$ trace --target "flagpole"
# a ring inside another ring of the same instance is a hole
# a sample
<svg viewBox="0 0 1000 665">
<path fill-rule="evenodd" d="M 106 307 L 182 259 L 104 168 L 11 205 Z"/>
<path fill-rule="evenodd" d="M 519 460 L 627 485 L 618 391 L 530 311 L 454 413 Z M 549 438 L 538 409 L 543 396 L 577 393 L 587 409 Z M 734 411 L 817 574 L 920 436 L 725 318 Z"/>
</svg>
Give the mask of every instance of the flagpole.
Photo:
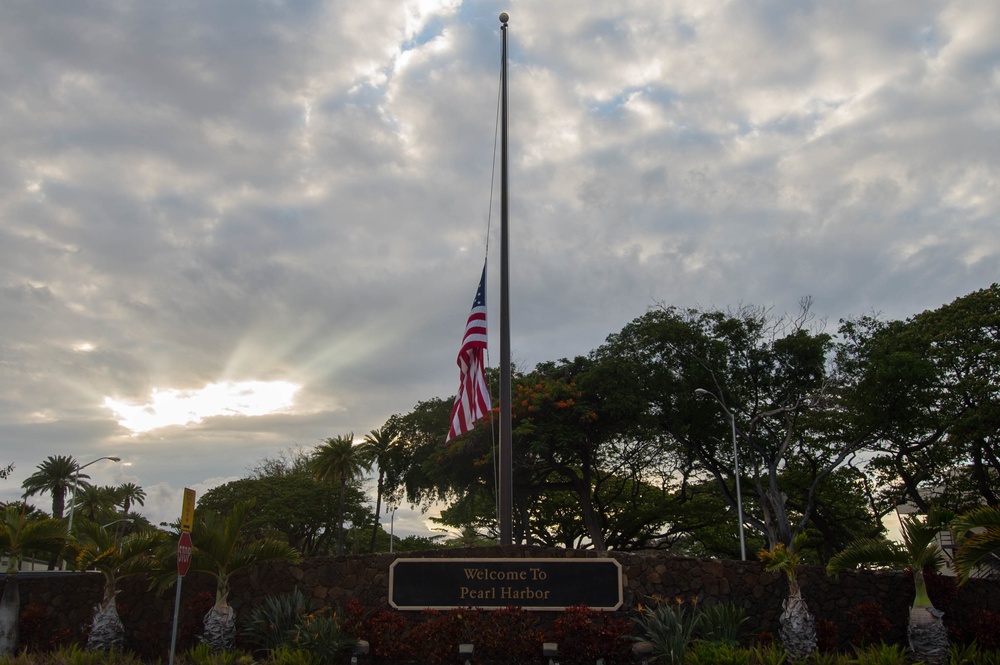
<svg viewBox="0 0 1000 665">
<path fill-rule="evenodd" d="M 509 276 L 508 191 L 508 108 L 507 85 L 507 24 L 509 17 L 506 11 L 498 16 L 501 23 L 502 39 L 501 106 L 502 115 L 501 132 L 501 281 L 500 308 L 500 420 L 498 509 L 500 526 L 500 545 L 512 545 L 512 466 L 511 369 L 509 292 Z"/>
</svg>

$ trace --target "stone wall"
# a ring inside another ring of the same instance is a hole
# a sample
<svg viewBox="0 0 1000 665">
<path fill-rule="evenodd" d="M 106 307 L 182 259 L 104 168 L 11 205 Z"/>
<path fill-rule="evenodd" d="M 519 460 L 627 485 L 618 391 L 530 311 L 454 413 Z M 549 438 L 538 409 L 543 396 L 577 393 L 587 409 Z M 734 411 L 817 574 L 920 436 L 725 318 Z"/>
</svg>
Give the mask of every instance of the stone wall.
<svg viewBox="0 0 1000 665">
<path fill-rule="evenodd" d="M 535 558 L 595 556 L 586 551 L 518 547 L 435 550 L 421 553 L 387 554 L 310 558 L 298 564 L 270 563 L 233 575 L 230 600 L 241 623 L 265 597 L 286 594 L 297 588 L 320 603 L 341 607 L 357 597 L 367 609 L 388 608 L 388 568 L 395 557 L 514 557 Z M 640 603 L 648 604 L 654 597 L 709 603 L 731 601 L 747 609 L 749 632 L 756 634 L 767 631 L 777 635 L 781 604 L 788 590 L 784 577 L 764 572 L 760 563 L 676 557 L 657 552 L 610 553 L 622 565 L 625 606 L 618 613 L 629 617 Z M 880 603 L 894 626 L 886 640 L 904 642 L 907 611 L 913 595 L 912 580 L 904 573 L 863 571 L 843 573 L 832 579 L 817 567 L 803 566 L 799 574 L 804 597 L 814 615 L 835 622 L 841 642 L 846 645 L 853 632 L 847 611 L 869 599 Z M 101 594 L 102 577 L 95 573 L 60 576 L 41 574 L 22 576 L 20 583 L 22 608 L 31 602 L 52 608 L 52 625 L 70 628 L 79 636 Z M 162 645 L 162 654 L 168 650 L 175 593 L 173 587 L 159 597 L 147 591 L 147 580 L 134 578 L 121 581 L 118 605 L 132 645 Z M 1000 583 L 974 580 L 959 589 L 953 602 L 942 596 L 934 601 L 948 611 L 951 619 L 963 620 L 974 607 L 1000 613 Z M 191 574 L 183 580 L 180 623 L 197 619 L 184 616 L 184 610 L 198 592 L 214 592 L 214 580 L 205 574 Z M 551 620 L 553 612 L 538 614 L 543 624 Z"/>
</svg>

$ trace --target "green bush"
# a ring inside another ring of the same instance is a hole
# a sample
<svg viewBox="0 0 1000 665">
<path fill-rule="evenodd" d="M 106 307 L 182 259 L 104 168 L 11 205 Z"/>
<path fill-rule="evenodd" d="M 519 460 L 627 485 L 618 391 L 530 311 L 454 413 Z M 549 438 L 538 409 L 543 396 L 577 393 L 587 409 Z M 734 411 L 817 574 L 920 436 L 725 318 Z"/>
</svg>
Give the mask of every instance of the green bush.
<svg viewBox="0 0 1000 665">
<path fill-rule="evenodd" d="M 907 661 L 906 649 L 900 645 L 878 644 L 856 649 L 855 659 L 852 661 L 858 665 L 906 665 Z"/>
<path fill-rule="evenodd" d="M 352 651 L 357 641 L 342 630 L 336 614 L 309 614 L 294 628 L 291 644 L 300 649 L 309 653 L 321 663 L 334 663 L 342 656 Z"/>
<path fill-rule="evenodd" d="M 697 642 L 687 652 L 684 659 L 685 665 L 751 665 L 751 652 L 746 649 L 742 649 L 732 644 L 724 642 Z"/>
<path fill-rule="evenodd" d="M 652 644 L 654 658 L 670 665 L 683 665 L 687 647 L 694 639 L 702 617 L 695 611 L 690 611 L 681 601 L 674 604 L 667 602 L 659 602 L 651 607 L 639 607 L 640 614 L 634 620 L 639 632 L 635 641 L 647 641 Z"/>
<path fill-rule="evenodd" d="M 290 643 L 296 628 L 307 614 L 313 609 L 297 587 L 287 595 L 267 597 L 262 604 L 251 612 L 248 624 L 243 632 L 244 637 L 260 651 L 268 652 Z"/>
</svg>

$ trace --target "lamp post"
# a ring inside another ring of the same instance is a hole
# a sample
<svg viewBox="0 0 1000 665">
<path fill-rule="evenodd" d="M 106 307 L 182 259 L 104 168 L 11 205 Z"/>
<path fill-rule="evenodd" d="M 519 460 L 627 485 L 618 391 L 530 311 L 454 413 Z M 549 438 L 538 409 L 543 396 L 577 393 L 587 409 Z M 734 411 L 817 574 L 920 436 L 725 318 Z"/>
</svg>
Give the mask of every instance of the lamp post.
<svg viewBox="0 0 1000 665">
<path fill-rule="evenodd" d="M 719 397 L 707 390 L 699 388 L 694 391 L 696 395 L 706 395 L 712 397 L 730 420 L 734 453 L 734 469 L 736 485 L 736 490 L 738 514 L 738 522 L 740 539 L 741 555 L 741 560 L 746 561 L 746 553 L 742 504 L 740 474 L 738 450 L 736 431 L 735 418 L 733 413 L 729 411 Z"/>
<path fill-rule="evenodd" d="M 72 530 L 74 510 L 80 472 L 83 469 L 97 462 L 104 460 L 109 460 L 117 463 L 121 461 L 121 457 L 111 456 L 104 456 L 91 461 L 86 464 L 82 465 L 77 464 L 74 476 L 72 499 L 70 505 L 68 519 L 68 525 L 67 532 L 71 534 Z"/>
<path fill-rule="evenodd" d="M 121 458 L 114 456 L 103 456 L 81 466 L 77 463 L 75 468 L 71 502 L 70 503 L 68 519 L 67 534 L 72 534 L 72 530 L 75 502 L 78 486 L 80 471 L 84 468 L 102 460 L 108 460 L 116 462 L 120 462 Z M 66 560 L 62 561 L 62 570 L 66 570 Z"/>
<path fill-rule="evenodd" d="M 393 552 L 394 538 L 394 517 L 397 507 L 395 506 L 391 509 L 390 526 L 390 543 L 389 552 L 392 553 Z"/>
</svg>

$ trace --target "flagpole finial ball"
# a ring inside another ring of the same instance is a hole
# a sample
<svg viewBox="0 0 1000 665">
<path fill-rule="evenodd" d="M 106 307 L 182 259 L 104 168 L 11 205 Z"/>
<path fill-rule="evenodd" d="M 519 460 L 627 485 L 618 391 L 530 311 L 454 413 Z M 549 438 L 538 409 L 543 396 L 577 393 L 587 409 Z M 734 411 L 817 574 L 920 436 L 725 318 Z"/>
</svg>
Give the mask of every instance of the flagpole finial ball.
<svg viewBox="0 0 1000 665">
<path fill-rule="evenodd" d="M 509 15 L 505 12 L 502 12 L 499 16 L 499 18 L 500 22 L 504 24 L 508 23 L 509 19 Z"/>
</svg>

